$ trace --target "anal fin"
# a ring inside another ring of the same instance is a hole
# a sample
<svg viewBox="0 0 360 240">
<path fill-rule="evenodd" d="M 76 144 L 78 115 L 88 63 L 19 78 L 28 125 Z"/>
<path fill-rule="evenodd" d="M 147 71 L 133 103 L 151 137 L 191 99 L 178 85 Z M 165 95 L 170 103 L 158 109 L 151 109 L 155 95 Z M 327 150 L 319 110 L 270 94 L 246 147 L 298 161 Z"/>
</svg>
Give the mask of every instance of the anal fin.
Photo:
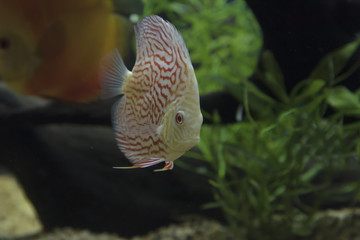
<svg viewBox="0 0 360 240">
<path fill-rule="evenodd" d="M 164 159 L 162 158 L 150 158 L 148 161 L 144 162 L 138 163 L 132 166 L 120 167 L 112 167 L 115 169 L 129 169 L 140 168 L 144 168 L 152 166 L 164 161 Z M 157 171 L 156 169 L 155 171 Z"/>
</svg>

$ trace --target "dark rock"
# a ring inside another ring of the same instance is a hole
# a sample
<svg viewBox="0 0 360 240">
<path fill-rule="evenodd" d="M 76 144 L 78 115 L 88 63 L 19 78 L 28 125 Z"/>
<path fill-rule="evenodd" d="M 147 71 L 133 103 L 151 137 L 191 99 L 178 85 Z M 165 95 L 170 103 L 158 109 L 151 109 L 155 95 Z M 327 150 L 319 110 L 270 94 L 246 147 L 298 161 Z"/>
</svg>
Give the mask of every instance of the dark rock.
<svg viewBox="0 0 360 240">
<path fill-rule="evenodd" d="M 150 230 L 168 223 L 173 222 L 182 214 L 195 213 L 209 214 L 210 212 L 201 210 L 201 205 L 212 200 L 211 190 L 206 178 L 177 167 L 173 171 L 156 173 L 149 169 L 120 170 L 112 169 L 113 166 L 125 166 L 129 164 L 116 147 L 111 127 L 81 126 L 53 126 L 39 127 L 35 129 L 23 128 L 9 128 L 0 130 L 2 136 L 7 136 L 0 141 L 3 150 L 0 154 L 1 164 L 9 168 L 18 178 L 35 207 L 46 230 L 58 227 L 69 227 L 89 229 L 96 232 L 100 231 L 115 232 L 125 236 L 145 233 Z"/>
</svg>

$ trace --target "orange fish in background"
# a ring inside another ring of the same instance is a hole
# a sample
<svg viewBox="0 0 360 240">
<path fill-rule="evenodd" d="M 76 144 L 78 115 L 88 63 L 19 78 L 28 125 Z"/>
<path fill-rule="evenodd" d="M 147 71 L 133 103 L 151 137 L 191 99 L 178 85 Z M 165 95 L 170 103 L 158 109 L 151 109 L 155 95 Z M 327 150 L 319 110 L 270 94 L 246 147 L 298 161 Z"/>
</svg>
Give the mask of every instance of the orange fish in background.
<svg viewBox="0 0 360 240">
<path fill-rule="evenodd" d="M 85 102 L 95 99 L 100 95 L 100 89 L 98 77 L 100 59 L 114 48 L 118 48 L 122 55 L 128 56 L 130 51 L 130 41 L 132 34 L 132 25 L 124 18 L 113 13 L 112 0 L 83 0 L 79 1 L 67 0 L 0 0 L 0 78 L 13 90 L 23 94 L 40 96 L 68 101 Z"/>
</svg>

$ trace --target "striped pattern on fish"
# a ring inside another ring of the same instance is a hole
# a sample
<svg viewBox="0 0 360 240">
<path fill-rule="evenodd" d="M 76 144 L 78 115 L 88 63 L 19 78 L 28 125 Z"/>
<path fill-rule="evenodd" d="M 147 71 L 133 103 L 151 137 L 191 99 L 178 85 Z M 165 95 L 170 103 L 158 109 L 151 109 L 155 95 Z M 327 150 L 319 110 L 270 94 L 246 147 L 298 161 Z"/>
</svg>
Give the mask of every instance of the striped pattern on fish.
<svg viewBox="0 0 360 240">
<path fill-rule="evenodd" d="M 103 92 L 105 97 L 111 97 L 121 93 L 125 95 L 113 107 L 113 125 L 115 129 L 117 144 L 126 157 L 137 167 L 147 167 L 165 161 L 166 165 L 162 170 L 172 169 L 174 161 L 198 142 L 200 129 L 202 122 L 202 116 L 200 110 L 198 88 L 196 78 L 186 46 L 180 34 L 172 24 L 152 14 L 139 22 L 135 28 L 137 56 L 136 63 L 131 73 L 124 66 L 120 55 L 116 52 L 111 54 L 105 62 L 102 75 L 103 81 Z"/>
</svg>

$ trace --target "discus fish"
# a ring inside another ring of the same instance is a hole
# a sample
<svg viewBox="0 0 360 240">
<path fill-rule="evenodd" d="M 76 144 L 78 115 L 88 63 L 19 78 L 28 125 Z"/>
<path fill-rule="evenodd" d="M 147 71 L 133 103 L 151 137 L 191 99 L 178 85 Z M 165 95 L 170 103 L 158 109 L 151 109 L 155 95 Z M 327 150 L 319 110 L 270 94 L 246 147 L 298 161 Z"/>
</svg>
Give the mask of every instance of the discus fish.
<svg viewBox="0 0 360 240">
<path fill-rule="evenodd" d="M 181 35 L 172 24 L 155 15 L 150 15 L 141 20 L 135 27 L 136 43 L 136 61 L 131 73 L 125 66 L 120 55 L 116 50 L 103 60 L 101 74 L 103 99 L 123 94 L 122 98 L 112 106 L 112 118 L 117 144 L 120 149 L 134 166 L 128 167 L 115 167 L 119 168 L 142 168 L 165 162 L 165 167 L 154 171 L 172 170 L 174 161 L 197 144 L 200 139 L 200 130 L 203 119 L 200 109 L 198 85 L 188 51 Z"/>
<path fill-rule="evenodd" d="M 123 55 L 128 55 L 130 47 L 130 38 L 132 25 L 124 18 L 113 13 L 113 5 L 112 0 L 65 0 L 61 1 L 55 0 L 0 0 L 0 77 L 8 87 L 19 93 L 76 102 L 85 102 L 99 98 L 101 91 L 98 76 L 100 60 L 112 49 L 118 48 Z"/>
</svg>

